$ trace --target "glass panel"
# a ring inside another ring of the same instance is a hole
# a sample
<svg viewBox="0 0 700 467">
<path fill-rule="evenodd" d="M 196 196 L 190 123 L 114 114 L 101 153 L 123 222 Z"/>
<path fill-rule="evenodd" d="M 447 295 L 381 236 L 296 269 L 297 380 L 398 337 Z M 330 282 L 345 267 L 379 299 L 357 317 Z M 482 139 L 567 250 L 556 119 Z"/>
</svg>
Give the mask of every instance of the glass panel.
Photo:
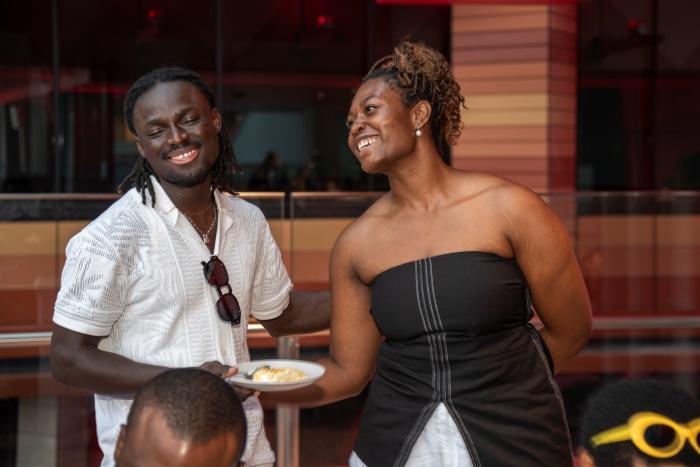
<svg viewBox="0 0 700 467">
<path fill-rule="evenodd" d="M 177 65 L 196 70 L 213 86 L 215 62 L 215 0 L 199 1 L 196 8 L 190 8 L 188 3 L 181 1 L 168 2 L 155 0 L 134 3 L 114 2 L 88 2 L 74 0 L 59 2 L 60 60 L 62 73 L 72 78 L 60 89 L 65 131 L 65 150 L 62 176 L 63 192 L 115 192 L 116 188 L 131 171 L 138 155 L 132 135 L 127 128 L 122 114 L 124 96 L 134 81 L 153 68 L 165 64 Z"/>
<path fill-rule="evenodd" d="M 408 35 L 450 55 L 450 7 L 391 5 L 376 5 L 374 1 L 338 2 L 261 0 L 241 3 L 223 2 L 223 101 L 220 106 L 237 152 L 246 172 L 237 181 L 239 190 L 262 190 L 263 173 L 278 173 L 271 178 L 290 178 L 284 191 L 359 191 L 388 189 L 384 176 L 369 177 L 359 169 L 359 164 L 347 146 L 347 129 L 344 123 L 351 100 L 363 77 L 376 60 L 390 53 L 397 41 Z M 280 164 L 265 163 L 269 152 L 275 150 Z M 270 164 L 279 167 L 271 171 Z"/>
<path fill-rule="evenodd" d="M 700 189 L 700 135 L 694 122 L 700 121 L 700 40 L 696 32 L 695 18 L 700 17 L 700 4 L 692 0 L 681 0 L 672 2 L 659 2 L 659 35 L 664 39 L 658 43 L 659 73 L 657 89 L 656 130 L 656 186 L 674 189 Z"/>
<path fill-rule="evenodd" d="M 594 334 L 584 350 L 559 372 L 556 378 L 562 392 L 574 449 L 578 446 L 580 419 L 587 400 L 606 384 L 630 377 L 658 379 L 677 383 L 694 395 L 700 393 L 697 341 L 700 334 L 700 320 L 697 316 L 700 300 L 700 245 L 696 234 L 700 228 L 700 194 L 687 192 L 643 193 L 619 193 L 542 194 L 545 200 L 564 223 L 579 261 L 592 303 L 594 319 Z M 292 271 L 296 288 L 312 290 L 328 287 L 328 262 L 331 247 L 344 227 L 374 202 L 380 194 L 302 194 L 292 193 Z M 366 394 L 356 397 L 360 408 Z M 543 326 L 536 317 L 532 324 Z M 355 436 L 356 427 L 349 436 Z"/>
<path fill-rule="evenodd" d="M 647 0 L 598 0 L 581 3 L 580 16 L 578 154 L 579 190 L 670 189 L 700 189 L 700 136 L 693 125 L 700 117 L 700 51 L 694 19 L 700 14 L 700 5 L 692 0 L 668 2 Z"/>
<path fill-rule="evenodd" d="M 0 465 L 17 466 L 31 465 L 35 466 L 98 467 L 103 456 L 97 444 L 93 396 L 56 382 L 51 376 L 48 357 L 54 304 L 59 286 L 68 241 L 118 199 L 118 195 L 0 195 L 0 437 Z M 280 246 L 290 243 L 283 225 L 284 207 L 284 194 L 265 193 L 246 195 L 245 199 L 259 207 L 269 220 L 275 239 Z"/>
<path fill-rule="evenodd" d="M 25 2 L 3 2 L 0 6 L 0 192 L 21 193 L 53 191 L 54 152 L 52 146 L 52 137 L 54 132 L 51 47 L 51 10 L 45 2 L 29 1 Z"/>
</svg>

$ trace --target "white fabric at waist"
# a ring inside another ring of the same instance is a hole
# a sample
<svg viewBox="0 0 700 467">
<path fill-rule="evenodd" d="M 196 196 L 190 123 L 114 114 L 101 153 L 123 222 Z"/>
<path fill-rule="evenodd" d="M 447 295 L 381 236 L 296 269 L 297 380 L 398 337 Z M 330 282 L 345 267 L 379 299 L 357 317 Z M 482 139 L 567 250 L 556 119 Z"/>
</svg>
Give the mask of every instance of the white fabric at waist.
<svg viewBox="0 0 700 467">
<path fill-rule="evenodd" d="M 417 440 L 404 467 L 422 467 L 426 466 L 437 467 L 474 467 L 467 451 L 464 440 L 454 420 L 449 413 L 444 403 L 440 403 L 436 409 Z M 353 451 L 349 460 L 349 467 L 368 467 Z"/>
</svg>

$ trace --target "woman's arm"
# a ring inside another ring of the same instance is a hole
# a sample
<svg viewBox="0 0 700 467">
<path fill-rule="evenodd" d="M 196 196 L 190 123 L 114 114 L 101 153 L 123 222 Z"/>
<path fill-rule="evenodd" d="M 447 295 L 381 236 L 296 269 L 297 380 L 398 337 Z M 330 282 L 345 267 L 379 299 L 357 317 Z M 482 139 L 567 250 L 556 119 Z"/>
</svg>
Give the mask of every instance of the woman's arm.
<svg viewBox="0 0 700 467">
<path fill-rule="evenodd" d="M 551 353 L 555 374 L 585 346 L 591 335 L 592 322 L 590 305 L 585 285 L 567 233 L 560 220 L 540 197 L 524 187 L 510 184 L 502 189 L 501 198 L 504 230 L 515 252 L 515 258 L 524 274 L 530 289 L 535 309 L 544 326 L 539 332 Z"/>
<path fill-rule="evenodd" d="M 272 393 L 263 393 L 259 398 L 264 402 L 297 404 L 306 407 L 320 406 L 356 395 L 362 390 L 373 375 L 376 356 L 382 337 L 370 313 L 370 288 L 361 281 L 355 272 L 352 259 L 353 245 L 351 241 L 351 233 L 346 230 L 341 236 L 334 247 L 330 262 L 331 308 L 330 339 L 330 357 L 319 361 L 326 369 L 324 376 L 314 384 L 295 391 Z"/>
</svg>

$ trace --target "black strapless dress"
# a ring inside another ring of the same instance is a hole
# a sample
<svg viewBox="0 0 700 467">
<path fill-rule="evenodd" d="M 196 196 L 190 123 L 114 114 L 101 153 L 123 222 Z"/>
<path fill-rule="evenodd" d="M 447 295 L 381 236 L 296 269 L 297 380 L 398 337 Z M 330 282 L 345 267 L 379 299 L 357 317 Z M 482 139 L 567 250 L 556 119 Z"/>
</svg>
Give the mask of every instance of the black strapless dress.
<svg viewBox="0 0 700 467">
<path fill-rule="evenodd" d="M 561 395 L 551 372 L 551 357 L 535 329 L 528 322 L 532 317 L 530 294 L 524 277 L 515 260 L 484 252 L 459 252 L 419 260 L 392 268 L 377 276 L 371 289 L 371 312 L 381 332 L 385 336 L 377 355 L 376 369 L 354 451 L 368 467 L 404 466 L 414 444 L 438 404 L 444 404 L 458 427 L 475 467 L 573 467 L 573 456 Z"/>
</svg>

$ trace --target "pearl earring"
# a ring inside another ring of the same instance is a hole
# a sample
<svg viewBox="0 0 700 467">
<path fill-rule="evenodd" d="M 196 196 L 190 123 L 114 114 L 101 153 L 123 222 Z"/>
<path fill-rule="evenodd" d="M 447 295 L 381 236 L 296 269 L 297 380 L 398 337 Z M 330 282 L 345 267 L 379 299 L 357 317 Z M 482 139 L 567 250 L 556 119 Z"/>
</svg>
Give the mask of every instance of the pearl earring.
<svg viewBox="0 0 700 467">
<path fill-rule="evenodd" d="M 415 132 L 416 137 L 417 136 L 421 136 L 422 135 L 422 131 L 419 129 L 418 128 Z"/>
</svg>

